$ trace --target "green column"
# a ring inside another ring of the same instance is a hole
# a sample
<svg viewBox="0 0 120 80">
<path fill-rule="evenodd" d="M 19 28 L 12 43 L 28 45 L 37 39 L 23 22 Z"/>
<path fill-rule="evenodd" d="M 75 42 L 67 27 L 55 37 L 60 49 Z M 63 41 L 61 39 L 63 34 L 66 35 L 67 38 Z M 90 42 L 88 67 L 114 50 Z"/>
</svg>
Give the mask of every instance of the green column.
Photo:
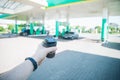
<svg viewBox="0 0 120 80">
<path fill-rule="evenodd" d="M 66 22 L 67 22 L 66 31 L 70 32 L 69 31 L 69 20 L 70 10 L 70 6 L 68 6 L 67 9 Z"/>
<path fill-rule="evenodd" d="M 11 30 L 12 35 L 13 34 L 15 33 L 14 28 Z"/>
<path fill-rule="evenodd" d="M 69 23 L 67 23 L 66 30 L 67 31 L 69 32 Z"/>
<path fill-rule="evenodd" d="M 102 19 L 102 26 L 101 37 L 101 41 L 104 42 L 105 38 L 105 32 L 106 34 L 105 30 L 106 31 L 105 27 L 107 26 L 105 26 L 107 19 Z"/>
<path fill-rule="evenodd" d="M 109 18 L 108 12 L 108 8 L 103 8 L 103 16 L 102 23 L 101 36 L 101 40 L 102 42 L 106 42 L 108 38 L 108 18 L 109 20 L 108 16 Z"/>
<path fill-rule="evenodd" d="M 36 35 L 39 35 L 40 33 L 40 29 L 37 29 L 36 31 Z"/>
<path fill-rule="evenodd" d="M 55 34 L 57 38 L 59 35 L 59 23 L 60 22 L 56 21 L 56 33 Z"/>
<path fill-rule="evenodd" d="M 18 34 L 18 26 L 19 25 L 15 24 L 15 33 Z"/>
<path fill-rule="evenodd" d="M 44 23 L 42 26 L 42 34 L 43 34 L 47 33 L 45 31 Z"/>
<path fill-rule="evenodd" d="M 15 34 L 18 34 L 18 28 L 17 21 L 17 17 L 15 17 Z"/>
<path fill-rule="evenodd" d="M 32 35 L 34 33 L 33 28 L 34 24 L 33 26 L 33 23 L 30 23 L 30 34 Z"/>
<path fill-rule="evenodd" d="M 66 35 L 65 34 L 65 29 L 62 29 L 62 36 Z"/>
</svg>

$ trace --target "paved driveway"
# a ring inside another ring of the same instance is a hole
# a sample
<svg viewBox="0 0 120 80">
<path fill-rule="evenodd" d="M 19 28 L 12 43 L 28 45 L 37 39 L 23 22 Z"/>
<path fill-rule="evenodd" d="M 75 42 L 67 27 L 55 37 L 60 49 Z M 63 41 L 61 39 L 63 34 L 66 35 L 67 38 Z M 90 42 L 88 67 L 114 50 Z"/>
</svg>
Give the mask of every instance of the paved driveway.
<svg viewBox="0 0 120 80">
<path fill-rule="evenodd" d="M 29 56 L 33 55 L 36 49 L 37 45 L 43 41 L 43 39 L 37 38 L 31 38 L 19 37 L 16 37 L 12 38 L 6 38 L 0 39 L 0 73 L 7 71 L 24 61 L 25 58 Z M 98 37 L 99 39 L 98 35 L 92 35 L 88 34 L 90 35 L 83 34 L 82 37 L 84 37 L 84 38 L 76 40 L 58 40 L 58 49 L 56 53 L 59 53 L 65 50 L 71 50 L 83 52 L 87 53 L 92 54 L 100 55 L 109 57 L 118 58 L 120 59 L 120 50 L 118 49 L 113 48 L 111 47 L 107 47 L 101 46 L 101 42 L 99 42 Z M 114 41 L 112 42 L 120 43 L 120 37 L 118 36 L 112 36 L 112 39 L 110 39 L 110 42 Z M 119 48 L 119 45 L 118 46 Z"/>
</svg>

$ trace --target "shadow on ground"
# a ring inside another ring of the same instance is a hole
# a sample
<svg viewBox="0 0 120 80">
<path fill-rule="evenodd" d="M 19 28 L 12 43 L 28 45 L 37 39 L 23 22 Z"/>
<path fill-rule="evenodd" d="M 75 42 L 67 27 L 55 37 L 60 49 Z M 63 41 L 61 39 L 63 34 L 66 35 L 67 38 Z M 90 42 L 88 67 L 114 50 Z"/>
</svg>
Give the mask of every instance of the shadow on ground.
<svg viewBox="0 0 120 80">
<path fill-rule="evenodd" d="M 14 38 L 20 36 L 16 34 L 11 34 L 7 33 L 5 34 L 0 34 L 0 39 L 7 38 Z"/>
<path fill-rule="evenodd" d="M 21 37 L 30 38 L 39 39 L 43 39 L 43 40 L 48 36 L 23 36 Z M 74 40 L 68 39 L 64 39 L 60 37 L 59 38 L 57 41 L 64 42 L 72 41 Z M 84 39 L 84 37 L 80 37 L 77 39 L 73 39 L 75 40 L 79 40 Z"/>
<path fill-rule="evenodd" d="M 118 37 L 120 37 L 119 35 Z"/>
<path fill-rule="evenodd" d="M 68 50 L 64 50 L 66 51 L 60 52 L 60 53 L 56 55 L 57 56 L 51 59 L 47 59 L 40 65 L 36 71 L 32 73 L 32 75 L 27 79 L 30 80 L 120 80 L 120 59 L 118 59 L 107 57 L 95 55 L 87 53 L 74 51 Z"/>
<path fill-rule="evenodd" d="M 100 43 L 102 42 L 98 39 L 94 39 L 84 38 L 85 43 L 86 42 L 95 43 Z"/>
<path fill-rule="evenodd" d="M 106 42 L 108 43 L 103 43 L 102 46 L 113 49 L 120 50 L 120 43 L 112 42 Z"/>
<path fill-rule="evenodd" d="M 27 38 L 39 39 L 45 39 L 46 36 L 21 36 Z"/>
<path fill-rule="evenodd" d="M 84 39 L 84 37 L 80 37 L 77 39 L 72 39 L 74 40 L 68 39 L 64 39 L 60 37 L 58 40 L 58 41 L 62 42 L 66 42 L 75 40 L 79 40 Z"/>
</svg>

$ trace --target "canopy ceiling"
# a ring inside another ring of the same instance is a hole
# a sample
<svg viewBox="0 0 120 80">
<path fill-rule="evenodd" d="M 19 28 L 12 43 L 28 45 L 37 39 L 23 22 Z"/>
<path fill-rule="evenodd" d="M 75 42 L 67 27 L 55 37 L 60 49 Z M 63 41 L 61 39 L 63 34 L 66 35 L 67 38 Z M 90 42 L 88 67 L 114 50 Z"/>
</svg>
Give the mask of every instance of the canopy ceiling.
<svg viewBox="0 0 120 80">
<path fill-rule="evenodd" d="M 46 0 L 48 6 L 44 6 L 43 4 L 38 4 L 42 1 L 40 0 L 0 0 L 0 18 L 4 18 L 13 19 L 17 16 L 18 19 L 25 20 L 30 18 L 31 17 L 36 19 L 38 19 L 36 18 L 41 19 L 44 15 L 46 19 L 51 19 L 62 18 L 66 18 L 68 14 L 69 11 L 69 18 L 76 18 L 87 17 L 91 17 L 102 16 L 102 12 L 104 7 L 108 8 L 109 12 L 109 15 L 112 16 L 120 16 L 120 0 Z M 34 1 L 39 1 L 39 3 L 33 2 Z M 45 0 L 41 0 L 44 1 L 45 3 Z"/>
</svg>

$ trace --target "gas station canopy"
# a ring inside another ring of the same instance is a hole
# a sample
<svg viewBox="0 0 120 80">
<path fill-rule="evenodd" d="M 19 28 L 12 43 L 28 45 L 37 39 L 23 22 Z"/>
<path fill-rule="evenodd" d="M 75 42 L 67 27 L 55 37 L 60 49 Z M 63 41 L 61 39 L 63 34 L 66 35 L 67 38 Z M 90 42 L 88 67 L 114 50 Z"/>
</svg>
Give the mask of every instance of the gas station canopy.
<svg viewBox="0 0 120 80">
<path fill-rule="evenodd" d="M 17 15 L 18 19 L 23 20 L 27 20 L 25 19 L 30 17 L 37 18 L 41 18 L 41 16 L 45 15 L 46 19 L 55 19 L 56 17 L 56 16 L 60 15 L 61 18 L 66 18 L 66 17 L 68 10 L 68 6 L 69 8 L 69 17 L 72 18 L 89 17 L 103 16 L 102 15 L 103 8 L 108 8 L 109 12 L 109 16 L 120 16 L 120 8 L 118 7 L 120 7 L 119 3 L 120 5 L 120 0 L 0 0 L 0 18 L 3 18 L 14 19 Z"/>
<path fill-rule="evenodd" d="M 48 8 L 51 7 L 63 5 L 66 5 L 75 3 L 79 3 L 83 1 L 92 1 L 90 0 L 47 0 L 48 6 Z"/>
</svg>

